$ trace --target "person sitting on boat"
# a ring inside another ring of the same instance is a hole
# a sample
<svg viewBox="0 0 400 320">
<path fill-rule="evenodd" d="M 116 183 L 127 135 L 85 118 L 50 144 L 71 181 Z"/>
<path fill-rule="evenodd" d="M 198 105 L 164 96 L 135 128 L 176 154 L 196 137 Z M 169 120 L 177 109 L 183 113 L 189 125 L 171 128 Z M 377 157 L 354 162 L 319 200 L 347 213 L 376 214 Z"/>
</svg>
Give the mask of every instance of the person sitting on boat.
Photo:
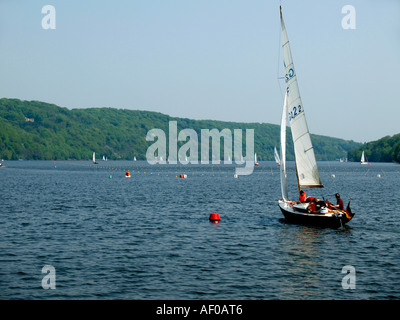
<svg viewBox="0 0 400 320">
<path fill-rule="evenodd" d="M 332 207 L 333 209 L 344 210 L 344 204 L 341 198 L 340 197 L 339 193 L 336 193 L 335 196 L 337 200 L 337 205 L 332 205 Z"/>
<path fill-rule="evenodd" d="M 317 199 L 311 196 L 309 197 L 307 197 L 305 201 L 305 202 L 309 202 L 310 203 L 314 201 L 315 200 L 316 202 Z"/>
<path fill-rule="evenodd" d="M 299 202 L 302 203 L 306 202 L 306 193 L 302 190 L 300 190 L 299 195 Z"/>
<path fill-rule="evenodd" d="M 311 213 L 320 212 L 320 209 L 325 208 L 324 210 L 327 209 L 327 205 L 324 200 L 319 199 L 314 197 L 308 197 L 305 201 L 310 203 L 307 208 Z M 309 199 L 310 198 L 312 199 Z"/>
</svg>

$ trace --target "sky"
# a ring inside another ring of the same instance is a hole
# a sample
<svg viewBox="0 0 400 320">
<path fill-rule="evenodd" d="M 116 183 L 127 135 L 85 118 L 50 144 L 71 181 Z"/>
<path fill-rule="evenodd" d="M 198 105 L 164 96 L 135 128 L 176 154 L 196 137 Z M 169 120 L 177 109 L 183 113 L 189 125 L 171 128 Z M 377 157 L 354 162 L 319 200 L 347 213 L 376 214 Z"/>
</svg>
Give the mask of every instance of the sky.
<svg viewBox="0 0 400 320">
<path fill-rule="evenodd" d="M 83 0 L 0 0 L 0 98 L 17 98 L 23 100 L 38 100 L 69 108 L 107 107 L 154 111 L 183 118 L 280 124 L 284 93 L 283 69 L 279 8 L 281 4 L 289 38 L 301 96 L 309 127 L 311 133 L 361 142 L 376 140 L 385 136 L 400 133 L 400 104 L 397 96 L 400 89 L 400 0 L 303 0 Z M 55 7 L 55 29 L 43 29 L 42 21 L 48 14 L 41 11 L 46 4 Z M 343 29 L 342 22 L 349 12 L 341 13 L 346 4 L 355 8 L 355 29 Z"/>
</svg>

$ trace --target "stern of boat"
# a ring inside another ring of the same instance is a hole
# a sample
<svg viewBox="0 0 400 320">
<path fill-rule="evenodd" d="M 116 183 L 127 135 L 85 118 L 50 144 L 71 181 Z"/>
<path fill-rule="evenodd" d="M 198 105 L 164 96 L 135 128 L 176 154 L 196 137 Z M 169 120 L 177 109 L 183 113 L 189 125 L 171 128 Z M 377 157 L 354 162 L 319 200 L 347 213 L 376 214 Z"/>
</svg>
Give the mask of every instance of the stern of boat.
<svg viewBox="0 0 400 320">
<path fill-rule="evenodd" d="M 352 211 L 350 207 L 350 202 L 352 201 L 349 201 L 349 202 L 346 209 L 343 214 L 342 220 L 343 224 L 345 224 L 347 223 L 354 217 L 355 213 L 353 212 Z"/>
</svg>

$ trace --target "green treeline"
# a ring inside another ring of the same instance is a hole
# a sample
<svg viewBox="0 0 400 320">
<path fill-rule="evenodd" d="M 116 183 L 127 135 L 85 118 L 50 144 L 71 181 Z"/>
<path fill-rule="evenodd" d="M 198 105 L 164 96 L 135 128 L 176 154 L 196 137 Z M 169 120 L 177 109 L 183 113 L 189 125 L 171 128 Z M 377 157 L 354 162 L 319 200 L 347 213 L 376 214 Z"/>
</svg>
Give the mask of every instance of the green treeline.
<svg viewBox="0 0 400 320">
<path fill-rule="evenodd" d="M 254 147 L 259 160 L 273 160 L 273 154 L 274 146 L 279 146 L 280 129 L 278 125 L 259 123 L 241 123 L 206 120 L 194 120 L 183 118 L 176 118 L 155 112 L 108 108 L 67 109 L 55 105 L 37 101 L 25 101 L 2 98 L 0 102 L 0 158 L 6 160 L 28 159 L 37 160 L 65 160 L 69 159 L 90 160 L 94 151 L 99 159 L 103 154 L 109 159 L 132 160 L 134 156 L 139 160 L 145 160 L 147 148 L 155 141 L 146 141 L 147 132 L 154 128 L 162 129 L 168 137 L 169 121 L 177 121 L 178 131 L 188 128 L 193 129 L 197 132 L 200 146 L 200 135 L 201 129 L 231 129 L 233 139 L 234 129 L 243 129 L 243 143 L 247 142 L 245 136 L 245 129 L 254 129 Z M 333 160 L 347 156 L 348 151 L 356 148 L 361 145 L 353 141 L 315 135 L 311 135 L 317 160 Z M 288 160 L 294 160 L 292 140 L 288 129 Z M 223 142 L 221 138 L 221 158 L 223 158 Z M 242 149 L 245 156 L 245 144 Z"/>
<path fill-rule="evenodd" d="M 365 156 L 368 162 L 391 162 L 393 161 L 400 162 L 400 134 L 396 134 L 391 137 L 389 136 L 384 137 L 378 140 L 367 143 L 354 150 L 349 151 L 348 156 L 349 161 L 360 161 L 361 157 L 362 151 L 365 151 Z"/>
</svg>

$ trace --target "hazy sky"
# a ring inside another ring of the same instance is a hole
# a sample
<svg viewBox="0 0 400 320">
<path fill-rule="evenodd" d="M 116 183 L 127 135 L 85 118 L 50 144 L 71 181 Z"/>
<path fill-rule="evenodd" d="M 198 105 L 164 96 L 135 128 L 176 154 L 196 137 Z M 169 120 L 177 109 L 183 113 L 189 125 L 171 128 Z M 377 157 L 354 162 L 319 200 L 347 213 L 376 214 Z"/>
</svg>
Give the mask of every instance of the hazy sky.
<svg viewBox="0 0 400 320">
<path fill-rule="evenodd" d="M 305 112 L 311 133 L 367 142 L 400 132 L 400 106 L 398 97 L 400 88 L 400 0 L 394 0 L 281 0 L 95 0 L 91 1 L 63 0 L 0 0 L 0 97 L 45 101 L 69 108 L 92 107 L 110 107 L 156 111 L 179 117 L 244 122 L 280 123 L 284 82 L 276 78 L 283 76 L 283 67 L 280 37 L 279 5 L 282 5 Z M 42 8 L 46 5 L 53 5 L 56 10 L 56 30 L 42 28 Z M 356 29 L 342 29 L 342 8 L 350 4 L 356 9 Z"/>
</svg>

